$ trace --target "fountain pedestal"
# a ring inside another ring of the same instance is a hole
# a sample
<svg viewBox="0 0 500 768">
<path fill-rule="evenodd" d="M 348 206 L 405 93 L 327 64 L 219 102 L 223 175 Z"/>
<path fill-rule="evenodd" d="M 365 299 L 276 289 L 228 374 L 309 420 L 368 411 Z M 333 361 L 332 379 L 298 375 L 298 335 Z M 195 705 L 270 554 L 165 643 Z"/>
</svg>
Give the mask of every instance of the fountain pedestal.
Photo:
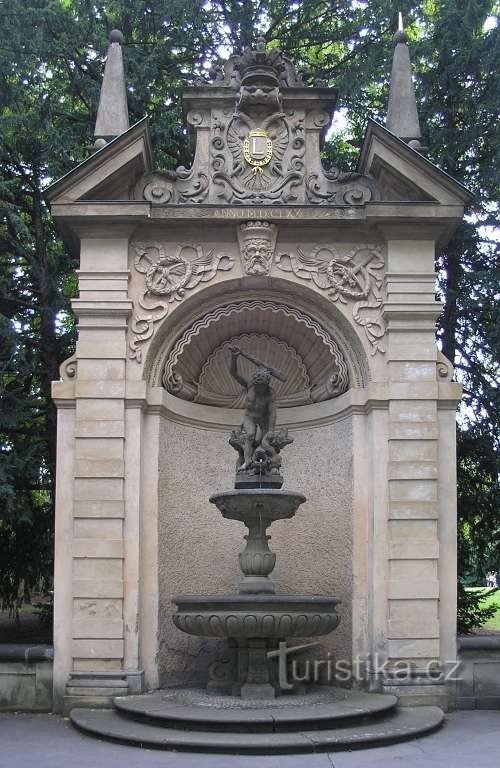
<svg viewBox="0 0 500 768">
<path fill-rule="evenodd" d="M 212 495 L 209 501 L 216 505 L 225 518 L 243 522 L 248 529 L 248 534 L 244 536 L 247 543 L 244 549 L 239 555 L 239 563 L 244 576 L 239 588 L 239 594 L 274 594 L 275 590 L 269 575 L 275 567 L 276 555 L 270 550 L 268 542 L 272 537 L 266 533 L 272 522 L 293 517 L 301 504 L 306 500 L 303 494 L 266 488 L 264 489 L 239 489 Z"/>
<path fill-rule="evenodd" d="M 274 585 L 269 577 L 275 565 L 276 555 L 270 550 L 267 530 L 275 520 L 292 518 L 306 499 L 301 493 L 266 488 L 262 489 L 237 489 L 213 495 L 209 500 L 217 506 L 225 518 L 243 522 L 248 530 L 245 547 L 238 557 L 244 577 L 240 584 L 238 595 L 206 596 L 178 596 L 174 601 L 177 608 L 172 620 L 180 630 L 192 635 L 228 639 L 234 658 L 218 665 L 220 674 L 208 683 L 207 689 L 212 692 L 232 694 L 248 699 L 268 699 L 282 693 L 277 672 L 276 648 L 280 642 L 292 637 L 308 638 L 328 634 L 338 626 L 341 617 L 335 611 L 339 601 L 331 597 L 299 595 L 276 595 Z"/>
</svg>

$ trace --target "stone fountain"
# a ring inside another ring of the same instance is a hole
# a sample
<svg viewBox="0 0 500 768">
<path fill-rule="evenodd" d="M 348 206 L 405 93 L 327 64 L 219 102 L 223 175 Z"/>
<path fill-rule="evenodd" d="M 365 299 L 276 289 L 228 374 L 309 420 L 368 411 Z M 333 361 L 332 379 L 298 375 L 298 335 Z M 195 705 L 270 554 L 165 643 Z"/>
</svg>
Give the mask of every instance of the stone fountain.
<svg viewBox="0 0 500 768">
<path fill-rule="evenodd" d="M 229 442 L 238 452 L 234 489 L 210 496 L 210 502 L 216 505 L 224 518 L 242 522 L 247 527 L 246 544 L 238 558 L 243 575 L 237 595 L 205 596 L 179 596 L 173 601 L 178 609 L 172 620 L 180 630 L 192 635 L 226 639 L 235 651 L 233 664 L 215 666 L 219 671 L 218 679 L 209 681 L 207 689 L 253 699 L 272 698 L 282 693 L 275 670 L 274 651 L 278 642 L 289 638 L 322 636 L 331 632 L 339 625 L 340 617 L 335 610 L 339 600 L 332 597 L 275 594 L 274 584 L 269 577 L 275 567 L 276 555 L 270 550 L 268 529 L 274 521 L 292 518 L 306 499 L 302 493 L 282 490 L 281 449 L 293 441 L 286 429 L 276 430 L 276 409 L 270 381 L 272 376 L 284 380 L 283 373 L 232 346 L 230 368 L 233 376 L 247 391 L 244 416 L 241 428 L 232 432 Z M 258 366 L 248 382 L 238 371 L 238 357 L 243 354 Z"/>
<path fill-rule="evenodd" d="M 238 559 L 243 575 L 237 595 L 188 595 L 175 597 L 174 624 L 182 631 L 195 636 L 226 639 L 232 657 L 212 665 L 210 679 L 205 686 L 180 685 L 143 694 L 115 697 L 112 710 L 75 708 L 71 712 L 71 723 L 87 733 L 132 745 L 162 749 L 247 753 L 308 752 L 359 748 L 409 739 L 437 729 L 443 721 L 443 712 L 433 705 L 399 709 L 397 696 L 337 688 L 331 685 L 307 686 L 304 690 L 281 678 L 274 665 L 286 639 L 318 637 L 332 632 L 341 620 L 335 609 L 339 601 L 332 597 L 276 594 L 270 577 L 277 557 L 270 549 L 268 530 L 274 521 L 292 518 L 306 498 L 300 493 L 282 490 L 281 449 L 292 441 L 285 429 L 276 430 L 276 411 L 270 380 L 283 374 L 245 353 L 258 367 L 248 383 L 238 372 L 237 359 L 242 352 L 236 347 L 231 350 L 231 373 L 248 392 L 242 427 L 231 434 L 230 443 L 238 452 L 235 488 L 210 497 L 225 518 L 242 522 L 247 527 L 246 544 Z"/>
</svg>

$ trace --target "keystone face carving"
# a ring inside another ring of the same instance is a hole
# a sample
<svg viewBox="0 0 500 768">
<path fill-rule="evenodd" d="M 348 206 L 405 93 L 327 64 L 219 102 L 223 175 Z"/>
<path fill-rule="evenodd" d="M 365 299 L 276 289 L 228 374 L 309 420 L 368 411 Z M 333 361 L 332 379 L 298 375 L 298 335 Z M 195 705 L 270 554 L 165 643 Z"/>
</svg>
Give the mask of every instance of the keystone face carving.
<svg viewBox="0 0 500 768">
<path fill-rule="evenodd" d="M 262 276 L 269 275 L 272 264 L 275 249 L 277 234 L 277 228 L 275 224 L 267 221 L 249 221 L 238 226 L 238 239 L 243 269 L 247 275 Z"/>
</svg>

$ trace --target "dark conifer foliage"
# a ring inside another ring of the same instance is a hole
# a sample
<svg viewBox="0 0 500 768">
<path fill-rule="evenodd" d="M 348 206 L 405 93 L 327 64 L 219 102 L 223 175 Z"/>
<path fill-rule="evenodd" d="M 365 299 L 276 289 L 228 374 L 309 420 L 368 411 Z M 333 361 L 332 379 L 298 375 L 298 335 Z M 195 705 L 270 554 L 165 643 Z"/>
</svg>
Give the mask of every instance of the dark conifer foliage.
<svg viewBox="0 0 500 768">
<path fill-rule="evenodd" d="M 445 307 L 437 329 L 444 353 L 454 362 L 465 393 L 459 424 L 459 516 L 461 573 L 477 580 L 489 570 L 500 570 L 498 499 L 498 276 L 494 237 L 498 195 L 498 30 L 492 20 L 493 0 L 425 0 L 419 3 L 376 0 L 364 2 L 317 0 L 167 0 L 96 0 L 12 0 L 0 8 L 0 113 L 1 117 L 0 180 L 0 599 L 9 606 L 41 579 L 50 582 L 53 519 L 56 436 L 55 412 L 50 400 L 50 382 L 58 377 L 58 366 L 73 350 L 75 333 L 67 302 L 76 289 L 73 261 L 53 225 L 43 198 L 43 188 L 89 155 L 108 35 L 111 28 L 120 27 L 125 37 L 124 52 L 131 124 L 149 113 L 158 166 L 167 169 L 191 162 L 182 120 L 179 96 L 184 85 L 208 70 L 216 57 L 249 45 L 260 33 L 265 35 L 269 46 L 280 46 L 313 83 L 316 79 L 339 89 L 339 108 L 348 110 L 348 127 L 324 146 L 325 163 L 348 167 L 354 160 L 367 115 L 384 120 L 397 11 L 402 9 L 410 40 L 423 138 L 430 159 L 476 194 L 466 220 L 443 253 L 438 254 L 439 290 Z"/>
</svg>

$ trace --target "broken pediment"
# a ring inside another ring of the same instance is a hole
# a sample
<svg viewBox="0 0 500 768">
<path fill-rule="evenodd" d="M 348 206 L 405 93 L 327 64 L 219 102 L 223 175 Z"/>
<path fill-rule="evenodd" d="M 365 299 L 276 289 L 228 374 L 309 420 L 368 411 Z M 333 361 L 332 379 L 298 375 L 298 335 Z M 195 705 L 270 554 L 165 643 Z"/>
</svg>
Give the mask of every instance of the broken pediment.
<svg viewBox="0 0 500 768">
<path fill-rule="evenodd" d="M 48 188 L 45 195 L 50 203 L 133 201 L 147 203 L 160 207 L 175 205 L 277 206 L 338 207 L 360 208 L 370 203 L 399 202 L 462 205 L 471 199 L 470 193 L 413 148 L 373 120 L 369 120 L 357 171 L 345 173 L 336 168 L 325 170 L 322 165 L 320 151 L 335 108 L 337 93 L 331 88 L 306 86 L 290 60 L 278 50 L 266 51 L 263 41 L 258 41 L 255 48 L 233 56 L 213 68 L 211 82 L 198 77 L 194 86 L 186 89 L 183 99 L 186 120 L 195 151 L 192 167 L 163 172 L 154 169 L 147 119 L 141 121 L 106 144 L 71 172 Z"/>
<path fill-rule="evenodd" d="M 358 164 L 358 171 L 375 179 L 382 202 L 432 202 L 444 205 L 463 205 L 472 199 L 472 194 L 463 186 L 424 157 L 422 153 L 414 149 L 375 121 L 369 119 Z"/>
<path fill-rule="evenodd" d="M 130 189 L 139 177 L 152 169 L 152 151 L 147 118 L 145 118 L 97 151 L 71 171 L 46 189 L 45 196 L 50 204 L 90 201 L 126 201 L 131 198 Z"/>
</svg>

